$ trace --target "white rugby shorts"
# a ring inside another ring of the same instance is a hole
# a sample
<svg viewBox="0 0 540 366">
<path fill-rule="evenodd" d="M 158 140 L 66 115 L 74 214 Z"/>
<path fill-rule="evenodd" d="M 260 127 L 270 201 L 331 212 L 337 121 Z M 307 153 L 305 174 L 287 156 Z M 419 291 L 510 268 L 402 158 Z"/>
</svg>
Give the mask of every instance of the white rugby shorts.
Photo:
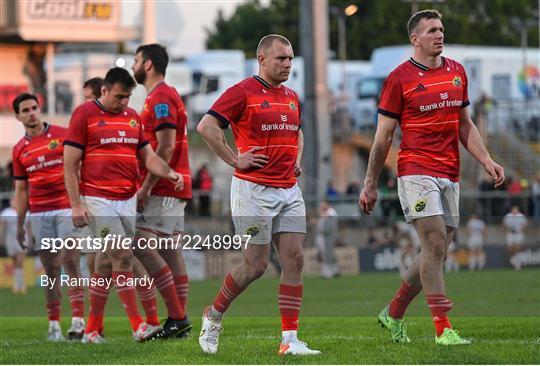
<svg viewBox="0 0 540 366">
<path fill-rule="evenodd" d="M 81 198 L 89 212 L 90 231 L 93 237 L 98 237 L 105 238 L 108 234 L 115 235 L 119 235 L 123 238 L 133 238 L 135 233 L 136 209 L 136 195 L 126 200 L 110 200 L 105 198 L 92 196 L 82 196 Z M 98 251 L 88 248 L 82 252 L 88 253 Z"/>
<path fill-rule="evenodd" d="M 237 178 L 233 176 L 231 187 L 231 209 L 236 235 L 251 235 L 248 244 L 269 244 L 273 234 L 284 232 L 289 233 L 306 233 L 306 219 L 305 204 L 298 184 L 290 188 L 277 188 L 258 184 Z"/>
<path fill-rule="evenodd" d="M 520 232 L 521 233 L 514 233 L 508 232 L 510 233 L 506 233 L 506 242 L 507 246 L 516 245 L 522 245 L 524 241 L 524 234 Z"/>
<path fill-rule="evenodd" d="M 185 208 L 187 204 L 186 200 L 181 199 L 174 197 L 155 196 L 151 195 L 147 201 L 143 212 L 137 215 L 136 229 L 145 229 L 154 233 L 159 236 L 164 234 L 167 235 L 178 234 L 184 231 L 184 224 Z"/>
<path fill-rule="evenodd" d="M 55 210 L 32 213 L 29 214 L 29 221 L 30 219 L 32 233 L 34 237 L 34 251 L 38 251 L 42 250 L 42 239 L 47 238 L 58 238 L 62 239 L 71 238 L 84 237 L 90 235 L 88 229 L 74 227 L 72 219 L 72 209 L 60 209 L 59 210 Z"/>
<path fill-rule="evenodd" d="M 439 215 L 443 216 L 445 225 L 455 228 L 459 227 L 459 184 L 446 178 L 440 178 L 424 175 L 410 175 L 398 177 L 398 194 L 405 218 L 409 223 L 416 219 Z"/>
</svg>

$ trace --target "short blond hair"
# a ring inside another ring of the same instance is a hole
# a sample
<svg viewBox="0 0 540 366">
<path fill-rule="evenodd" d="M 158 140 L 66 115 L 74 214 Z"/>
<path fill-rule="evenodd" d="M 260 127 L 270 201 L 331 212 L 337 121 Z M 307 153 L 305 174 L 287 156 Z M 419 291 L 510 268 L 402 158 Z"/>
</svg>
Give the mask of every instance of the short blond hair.
<svg viewBox="0 0 540 366">
<path fill-rule="evenodd" d="M 289 40 L 285 37 L 281 35 L 275 34 L 270 34 L 265 36 L 260 40 L 260 41 L 257 48 L 257 56 L 261 54 L 266 52 L 266 51 L 273 43 L 276 40 L 288 46 L 292 47 L 292 46 Z"/>
</svg>

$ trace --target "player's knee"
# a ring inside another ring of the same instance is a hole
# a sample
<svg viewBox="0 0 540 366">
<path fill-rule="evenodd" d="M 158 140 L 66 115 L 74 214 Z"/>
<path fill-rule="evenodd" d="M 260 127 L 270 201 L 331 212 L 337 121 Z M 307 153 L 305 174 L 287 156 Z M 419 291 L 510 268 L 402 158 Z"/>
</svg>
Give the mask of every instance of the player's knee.
<svg viewBox="0 0 540 366">
<path fill-rule="evenodd" d="M 268 261 L 264 261 L 260 260 L 262 261 L 246 261 L 245 264 L 246 271 L 249 277 L 255 279 L 256 279 L 262 276 L 265 272 L 268 265 Z"/>
<path fill-rule="evenodd" d="M 112 273 L 112 266 L 110 263 L 102 262 L 94 265 L 95 272 L 105 277 L 107 277 L 111 275 Z"/>
<path fill-rule="evenodd" d="M 133 262 L 133 257 L 131 252 L 125 251 L 116 251 L 112 256 L 112 260 L 114 261 L 116 269 L 117 268 L 121 271 L 127 271 L 132 270 Z"/>
<path fill-rule="evenodd" d="M 285 271 L 290 272 L 297 273 L 301 273 L 303 269 L 304 260 L 303 255 L 304 254 L 300 252 L 296 252 L 292 254 L 291 254 L 283 264 L 282 262 L 282 266 Z"/>
<path fill-rule="evenodd" d="M 47 276 L 51 278 L 55 278 L 59 276 L 61 272 L 61 266 L 62 268 L 60 261 L 52 261 L 44 265 L 44 269 Z"/>
<path fill-rule="evenodd" d="M 446 260 L 446 246 L 444 242 L 434 241 L 431 247 L 431 255 L 437 259 Z"/>
<path fill-rule="evenodd" d="M 63 264 L 65 268 L 66 272 L 71 272 L 69 273 L 77 272 L 79 267 L 79 263 L 78 258 L 71 257 L 66 256 L 66 257 Z"/>
</svg>

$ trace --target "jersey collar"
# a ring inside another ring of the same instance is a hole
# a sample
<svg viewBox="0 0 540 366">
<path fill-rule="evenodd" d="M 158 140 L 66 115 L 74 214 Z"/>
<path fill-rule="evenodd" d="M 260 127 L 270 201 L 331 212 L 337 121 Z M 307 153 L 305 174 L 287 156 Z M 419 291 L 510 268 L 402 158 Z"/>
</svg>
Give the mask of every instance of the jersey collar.
<svg viewBox="0 0 540 366">
<path fill-rule="evenodd" d="M 410 63 L 416 67 L 419 68 L 424 71 L 435 70 L 444 67 L 445 63 L 445 57 L 441 56 L 442 63 L 441 61 L 441 66 L 437 67 L 438 68 L 431 69 L 424 65 L 416 61 L 411 57 L 409 60 Z"/>
<path fill-rule="evenodd" d="M 100 99 L 95 99 L 94 101 L 97 106 L 105 112 L 113 115 L 117 115 L 122 112 L 116 113 L 114 113 L 108 110 L 99 100 Z"/>
<path fill-rule="evenodd" d="M 44 126 L 44 128 L 42 132 L 38 135 L 36 136 L 39 136 L 45 134 L 48 130 L 50 126 L 50 124 L 46 122 L 43 122 Z M 29 134 L 25 132 L 25 138 L 30 139 L 28 140 L 32 139 L 32 136 Z"/>
<path fill-rule="evenodd" d="M 270 89 L 273 87 L 263 79 L 257 75 L 253 75 L 254 78 L 259 82 L 265 86 L 266 88 Z"/>
<path fill-rule="evenodd" d="M 162 80 L 160 81 L 153 86 L 152 89 L 146 94 L 148 95 L 150 94 L 155 90 L 161 85 L 165 83 L 165 82 L 166 81 Z"/>
</svg>

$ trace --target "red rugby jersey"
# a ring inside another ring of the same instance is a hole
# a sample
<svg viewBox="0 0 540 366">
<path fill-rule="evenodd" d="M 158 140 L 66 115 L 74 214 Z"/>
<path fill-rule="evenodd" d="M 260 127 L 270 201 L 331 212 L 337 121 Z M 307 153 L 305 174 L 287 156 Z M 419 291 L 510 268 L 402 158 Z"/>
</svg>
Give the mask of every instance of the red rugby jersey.
<svg viewBox="0 0 540 366">
<path fill-rule="evenodd" d="M 294 168 L 298 152 L 298 138 L 300 126 L 300 106 L 297 94 L 286 86 L 273 87 L 257 75 L 248 78 L 233 86 L 222 94 L 207 113 L 217 118 L 224 129 L 231 124 L 236 146 L 239 152 L 245 152 L 256 145 L 264 148 L 255 153 L 269 155 L 269 161 L 262 169 L 235 170 L 233 175 L 238 178 L 264 185 L 281 188 L 289 188 L 295 185 L 296 179 L 294 172 Z"/>
<path fill-rule="evenodd" d="M 398 176 L 413 175 L 426 175 L 447 178 L 453 181 L 459 181 L 459 132 L 460 110 L 469 104 L 467 89 L 467 77 L 463 66 L 454 60 L 443 57 L 441 66 L 435 69 L 430 69 L 412 59 L 405 62 L 396 68 L 385 80 L 381 94 L 378 112 L 399 120 L 402 131 L 402 138 L 398 161 Z"/>
<path fill-rule="evenodd" d="M 137 182 L 139 174 L 137 159 L 137 151 L 148 143 L 144 136 L 144 132 L 137 113 L 129 107 L 117 114 L 110 113 L 97 99 L 82 104 L 75 109 L 71 119 L 65 144 L 83 150 L 80 184 L 80 194 L 84 196 L 95 196 L 113 200 L 125 200 L 130 198 L 137 192 Z"/>
<path fill-rule="evenodd" d="M 168 165 L 177 172 L 182 174 L 184 182 L 184 188 L 180 191 L 175 191 L 173 183 L 165 179 L 160 179 L 154 187 L 151 193 L 153 195 L 160 196 L 175 197 L 185 199 L 192 199 L 192 180 L 190 171 L 188 151 L 187 122 L 187 116 L 185 107 L 179 94 L 176 89 L 168 85 L 164 82 L 160 82 L 147 96 L 143 109 L 140 116 L 144 128 L 145 136 L 150 142 L 155 151 L 158 144 L 156 132 L 165 128 L 171 128 L 176 130 L 176 139 L 174 152 Z M 143 165 L 141 165 L 141 184 L 148 172 Z"/>
<path fill-rule="evenodd" d="M 29 210 L 31 213 L 71 208 L 64 183 L 63 154 L 63 144 L 67 131 L 64 127 L 51 125 L 46 123 L 42 133 L 34 137 L 27 135 L 20 139 L 13 149 L 12 153 L 13 169 L 14 179 L 27 180 L 29 188 Z"/>
</svg>

